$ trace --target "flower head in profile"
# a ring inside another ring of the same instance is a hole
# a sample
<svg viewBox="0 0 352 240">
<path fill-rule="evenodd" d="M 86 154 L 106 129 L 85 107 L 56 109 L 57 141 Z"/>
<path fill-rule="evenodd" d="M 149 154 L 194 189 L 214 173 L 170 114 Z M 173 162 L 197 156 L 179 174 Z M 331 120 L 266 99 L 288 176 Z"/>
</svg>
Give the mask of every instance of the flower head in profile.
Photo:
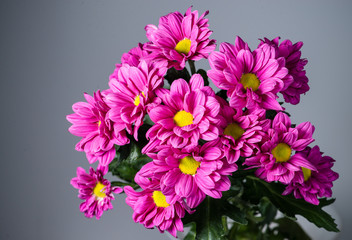
<svg viewBox="0 0 352 240">
<path fill-rule="evenodd" d="M 300 154 L 296 153 L 305 149 L 308 145 L 314 141 L 312 137 L 315 128 L 308 121 L 300 124 L 294 128 L 291 127 L 291 119 L 284 113 L 280 112 L 275 117 L 270 128 L 267 135 L 263 140 L 260 148 L 260 152 L 254 156 L 246 159 L 244 164 L 258 168 L 255 173 L 259 177 L 269 182 L 278 181 L 288 185 L 297 176 L 297 172 L 301 171 L 303 167 L 311 170 L 316 171 L 316 167 Z"/>
<path fill-rule="evenodd" d="M 112 161 L 116 154 L 114 144 L 123 145 L 129 142 L 124 129 L 117 129 L 115 124 L 107 117 L 107 112 L 111 109 L 106 103 L 106 95 L 110 90 L 106 90 L 102 92 L 99 91 L 95 92 L 93 97 L 85 93 L 84 96 L 87 102 L 78 102 L 74 104 L 72 108 L 75 113 L 67 115 L 67 120 L 73 124 L 69 129 L 69 133 L 83 138 L 76 144 L 76 151 L 85 151 L 89 163 L 93 163 L 98 160 L 100 165 L 107 166 Z"/>
<path fill-rule="evenodd" d="M 115 199 L 113 193 L 119 194 L 124 190 L 119 187 L 111 187 L 111 183 L 106 179 L 102 178 L 108 171 L 107 167 L 99 166 L 96 172 L 91 166 L 87 174 L 84 169 L 80 167 L 77 168 L 77 176 L 71 180 L 71 184 L 74 188 L 79 189 L 79 193 L 78 197 L 85 201 L 81 203 L 80 207 L 80 211 L 84 213 L 86 217 L 91 218 L 94 216 L 98 219 L 102 216 L 103 212 L 113 208 L 111 201 Z"/>
<path fill-rule="evenodd" d="M 183 16 L 180 12 L 173 12 L 160 18 L 158 26 L 152 25 L 147 25 L 145 28 L 147 37 L 151 43 L 145 48 L 153 53 L 153 59 L 160 61 L 165 61 L 168 63 L 168 67 L 174 67 L 178 70 L 182 70 L 185 66 L 185 62 L 188 60 L 199 60 L 203 58 L 207 58 L 209 53 L 215 49 L 215 40 L 208 39 L 212 33 L 208 28 L 208 19 L 204 18 L 208 13 L 208 11 L 199 16 L 197 11 L 192 12 L 190 7 Z"/>
<path fill-rule="evenodd" d="M 233 164 L 229 165 L 221 148 L 221 144 L 219 140 L 215 140 L 204 144 L 203 146 L 198 146 L 191 151 L 184 149 L 173 149 L 172 147 L 166 146 L 156 153 L 148 154 L 154 161 L 145 165 L 138 174 L 146 178 L 160 179 L 160 183 L 161 189 L 166 196 L 170 203 L 175 195 L 181 198 L 185 198 L 187 205 L 194 208 L 200 204 L 204 199 L 206 195 L 215 198 L 221 198 L 223 191 L 228 191 L 231 185 L 228 176 L 238 168 Z"/>
<path fill-rule="evenodd" d="M 235 162 L 241 157 L 251 157 L 259 151 L 259 145 L 270 126 L 270 120 L 265 118 L 265 110 L 261 109 L 256 109 L 253 111 L 245 110 L 247 111 L 237 110 L 228 106 L 227 102 L 221 100 L 222 104 L 221 112 L 225 120 L 225 124 L 223 132 L 221 136 L 221 140 L 223 144 L 226 157 L 229 163 L 231 164 Z"/>
<path fill-rule="evenodd" d="M 266 38 L 259 43 L 259 47 L 264 44 L 268 44 L 274 47 L 276 54 L 277 58 L 284 57 L 286 62 L 285 66 L 289 71 L 288 75 L 292 77 L 292 82 L 286 83 L 284 88 L 280 91 L 283 95 L 285 101 L 292 104 L 298 104 L 300 100 L 300 95 L 305 93 L 309 90 L 308 81 L 304 67 L 308 61 L 305 59 L 301 58 L 301 52 L 300 50 L 303 45 L 303 42 L 298 42 L 294 44 L 289 40 L 284 40 L 279 45 L 280 36 L 270 41 L 270 40 Z"/>
<path fill-rule="evenodd" d="M 242 108 L 253 109 L 258 108 L 278 110 L 282 110 L 282 108 L 276 100 L 278 98 L 277 94 L 284 86 L 288 71 L 285 67 L 285 58 L 276 58 L 272 46 L 265 44 L 251 52 L 248 46 L 241 38 L 237 37 L 234 45 L 227 43 L 221 43 L 219 52 L 213 51 L 209 57 L 209 61 L 211 69 L 208 71 L 208 75 L 212 80 L 216 86 L 227 91 L 227 96 L 230 97 L 229 103 L 231 107 L 238 109 L 244 109 Z"/>
<path fill-rule="evenodd" d="M 134 211 L 132 216 L 134 221 L 144 225 L 144 227 L 149 228 L 156 227 L 162 233 L 165 231 L 167 231 L 176 238 L 177 231 L 183 232 L 183 224 L 181 220 L 185 215 L 185 209 L 188 210 L 190 209 L 185 205 L 183 201 L 179 200 L 172 203 L 168 203 L 165 196 L 162 192 L 159 184 L 155 181 L 147 181 L 149 182 L 142 185 L 142 191 L 138 192 L 129 186 L 124 187 L 124 191 L 127 195 L 126 202 Z"/>
<path fill-rule="evenodd" d="M 128 133 L 133 134 L 136 140 L 138 137 L 138 129 L 143 123 L 144 117 L 148 109 L 159 104 L 160 100 L 156 98 L 155 91 L 163 86 L 163 77 L 166 72 L 166 68 L 162 67 L 161 69 L 156 67 L 153 63 L 149 63 L 145 61 L 141 61 L 137 67 L 132 66 L 125 64 L 120 67 L 116 78 L 112 78 L 109 83 L 111 91 L 107 96 L 107 103 L 111 109 L 108 114 L 109 118 L 117 125 L 118 130 L 127 129 Z"/>
<path fill-rule="evenodd" d="M 316 171 L 311 170 L 303 167 L 301 169 L 297 174 L 299 175 L 297 181 L 293 181 L 288 185 L 283 193 L 285 195 L 290 194 L 292 191 L 294 195 L 297 199 L 304 198 L 306 201 L 318 206 L 319 202 L 318 197 L 331 197 L 332 193 L 333 181 L 337 180 L 339 176 L 336 172 L 332 171 L 333 163 L 334 165 L 335 160 L 328 156 L 323 156 L 318 146 L 314 146 L 313 148 L 308 147 L 304 150 L 298 153 L 304 158 L 308 160 L 316 169 Z"/>
<path fill-rule="evenodd" d="M 198 139 L 209 141 L 216 139 L 219 135 L 218 123 L 220 121 L 218 117 L 220 106 L 213 90 L 209 87 L 204 87 L 204 81 L 200 74 L 194 74 L 191 78 L 189 83 L 182 79 L 175 80 L 171 85 L 170 90 L 163 89 L 157 93 L 162 100 L 162 104 L 150 110 L 149 115 L 151 119 L 155 124 L 147 131 L 147 137 L 151 140 L 143 150 L 144 153 L 149 152 L 157 145 L 166 144 L 176 148 L 192 148 L 198 145 Z"/>
</svg>

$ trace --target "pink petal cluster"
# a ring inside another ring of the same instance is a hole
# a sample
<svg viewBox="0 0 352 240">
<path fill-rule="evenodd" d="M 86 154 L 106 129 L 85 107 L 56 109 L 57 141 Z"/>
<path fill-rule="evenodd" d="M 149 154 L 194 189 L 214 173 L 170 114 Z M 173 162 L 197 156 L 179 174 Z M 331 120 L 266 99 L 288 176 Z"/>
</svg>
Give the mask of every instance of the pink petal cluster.
<svg viewBox="0 0 352 240">
<path fill-rule="evenodd" d="M 176 148 L 186 148 L 190 149 L 198 145 L 198 140 L 202 139 L 208 141 L 218 138 L 219 134 L 219 130 L 218 125 L 220 120 L 217 117 L 220 110 L 220 105 L 213 90 L 209 87 L 204 87 L 204 81 L 200 74 L 194 74 L 191 78 L 189 84 L 183 79 L 175 80 L 171 85 L 170 90 L 163 89 L 157 93 L 162 100 L 163 104 L 155 107 L 150 110 L 149 115 L 151 119 L 155 124 L 148 130 L 147 135 L 150 141 L 143 150 L 144 153 L 153 151 L 155 147 L 162 144 L 166 144 Z"/>
<path fill-rule="evenodd" d="M 152 25 L 147 25 L 145 28 L 147 37 L 151 43 L 144 48 L 154 53 L 151 56 L 152 59 L 158 61 L 166 61 L 168 64 L 168 68 L 174 67 L 178 70 L 182 70 L 185 66 L 186 60 L 199 60 L 203 58 L 207 58 L 209 53 L 215 49 L 215 40 L 210 40 L 209 38 L 212 32 L 208 28 L 208 19 L 204 18 L 208 13 L 208 11 L 199 16 L 197 11 L 192 12 L 190 7 L 183 16 L 180 12 L 173 12 L 160 18 L 158 26 Z M 184 40 L 187 41 L 185 49 L 181 50 L 177 49 L 177 44 Z"/>
<path fill-rule="evenodd" d="M 225 120 L 225 124 L 223 134 L 221 135 L 221 139 L 227 160 L 231 165 L 238 160 L 240 156 L 243 157 L 250 157 L 258 153 L 260 148 L 259 145 L 262 141 L 263 137 L 266 133 L 269 128 L 271 123 L 269 119 L 266 119 L 266 111 L 262 109 L 256 109 L 252 111 L 247 110 L 245 111 L 239 110 L 229 107 L 227 101 L 221 101 L 222 103 L 221 113 Z"/>
<path fill-rule="evenodd" d="M 156 153 L 149 154 L 153 161 L 145 165 L 140 171 L 138 175 L 147 178 L 156 179 L 160 180 L 161 191 L 166 195 L 168 200 L 172 202 L 174 197 L 185 198 L 189 207 L 194 208 L 200 204 L 204 199 L 206 195 L 215 198 L 221 198 L 223 191 L 228 191 L 231 185 L 228 176 L 238 168 L 233 164 L 228 164 L 221 146 L 220 140 L 206 142 L 203 146 L 198 146 L 191 151 L 184 149 L 175 149 L 166 145 Z"/>
<path fill-rule="evenodd" d="M 284 40 L 279 45 L 280 36 L 270 41 L 269 39 L 265 38 L 260 42 L 259 46 L 266 44 L 273 46 L 276 52 L 277 58 L 284 57 L 286 61 L 285 67 L 289 70 L 289 76 L 292 76 L 293 81 L 280 91 L 283 95 L 286 102 L 293 104 L 298 104 L 300 100 L 300 95 L 305 93 L 309 90 L 308 81 L 304 67 L 308 61 L 301 58 L 301 52 L 300 50 L 303 45 L 303 42 L 298 42 L 294 44 L 289 40 Z"/>
<path fill-rule="evenodd" d="M 114 123 L 107 117 L 107 112 L 111 109 L 106 103 L 106 96 L 110 90 L 108 90 L 101 92 L 99 91 L 95 92 L 93 97 L 85 93 L 84 96 L 87 102 L 78 102 L 74 104 L 72 108 L 75 113 L 67 115 L 67 120 L 73 124 L 69 129 L 69 133 L 83 138 L 76 144 L 76 151 L 85 151 L 89 163 L 93 163 L 98 160 L 100 165 L 107 166 L 112 161 L 116 154 L 114 144 L 123 145 L 129 142 L 124 129 L 118 129 Z"/>
<path fill-rule="evenodd" d="M 127 195 L 126 202 L 133 210 L 133 221 L 143 224 L 146 228 L 150 228 L 157 227 L 160 232 L 168 231 L 172 235 L 176 238 L 177 231 L 183 232 L 183 224 L 181 220 L 185 215 L 185 209 L 188 209 L 182 201 L 176 201 L 171 204 L 167 203 L 164 198 L 164 205 L 157 205 L 160 204 L 160 195 L 163 196 L 161 192 L 160 185 L 154 182 L 149 181 L 149 183 L 141 184 L 142 188 L 142 191 L 138 192 L 129 186 L 124 187 L 124 191 Z"/>
<path fill-rule="evenodd" d="M 300 124 L 294 128 L 291 127 L 291 119 L 284 113 L 281 112 L 276 115 L 266 136 L 263 140 L 259 151 L 256 155 L 246 159 L 244 163 L 246 165 L 258 168 L 256 171 L 257 176 L 269 182 L 278 181 L 288 185 L 297 176 L 297 172 L 300 172 L 302 167 L 316 171 L 316 167 L 300 154 L 296 153 L 305 149 L 308 145 L 314 141 L 312 137 L 314 130 L 314 126 L 309 122 L 305 122 Z M 281 160 L 274 156 L 276 151 L 278 156 L 287 154 L 289 150 L 289 155 L 285 157 L 287 159 Z M 281 150 L 277 150 L 277 147 L 281 148 Z M 286 153 L 282 153 L 284 150 Z M 293 151 L 296 151 L 295 155 Z"/>
<path fill-rule="evenodd" d="M 113 208 L 111 201 L 115 199 L 113 193 L 119 194 L 124 190 L 119 187 L 111 187 L 111 183 L 106 179 L 102 178 L 108 171 L 107 167 L 100 167 L 95 171 L 91 166 L 87 174 L 84 169 L 78 166 L 77 171 L 77 176 L 71 180 L 71 184 L 74 188 L 79 189 L 79 193 L 78 197 L 85 201 L 81 203 L 80 207 L 80 211 L 84 213 L 86 217 L 91 218 L 94 216 L 98 219 L 102 216 L 103 212 Z"/>
<path fill-rule="evenodd" d="M 323 156 L 318 146 L 314 146 L 313 148 L 308 147 L 304 150 L 299 153 L 302 157 L 308 160 L 316 169 L 316 171 L 310 171 L 310 176 L 304 176 L 303 170 L 298 172 L 300 181 L 294 181 L 289 184 L 283 194 L 286 195 L 292 192 L 297 199 L 304 198 L 304 200 L 318 206 L 319 202 L 318 197 L 331 197 L 333 184 L 332 182 L 338 179 L 339 175 L 331 169 L 335 161 L 335 160 L 328 156 Z"/>
<path fill-rule="evenodd" d="M 288 71 L 285 66 L 285 58 L 276 58 L 274 49 L 268 44 L 264 44 L 253 51 L 249 49 L 248 44 L 243 41 L 240 37 L 236 37 L 235 45 L 227 43 L 221 43 L 219 52 L 215 51 L 210 54 L 209 61 L 211 69 L 207 73 L 216 86 L 227 91 L 227 95 L 230 99 L 229 102 L 231 107 L 238 109 L 248 108 L 249 109 L 261 108 L 265 109 L 282 110 L 282 108 L 276 100 L 278 98 L 277 93 L 283 89 L 286 81 L 292 81 L 287 76 Z"/>
<path fill-rule="evenodd" d="M 109 83 L 111 91 L 107 96 L 106 101 L 110 108 L 108 115 L 111 120 L 116 124 L 118 131 L 126 129 L 129 134 L 133 134 L 136 140 L 138 137 L 138 129 L 143 123 L 144 117 L 149 108 L 152 108 L 160 104 L 160 99 L 156 98 L 155 91 L 163 86 L 163 77 L 166 72 L 166 68 L 158 68 L 153 64 L 142 60 L 137 67 L 131 66 L 127 64 L 123 64 L 119 69 L 116 77 L 112 78 Z"/>
</svg>

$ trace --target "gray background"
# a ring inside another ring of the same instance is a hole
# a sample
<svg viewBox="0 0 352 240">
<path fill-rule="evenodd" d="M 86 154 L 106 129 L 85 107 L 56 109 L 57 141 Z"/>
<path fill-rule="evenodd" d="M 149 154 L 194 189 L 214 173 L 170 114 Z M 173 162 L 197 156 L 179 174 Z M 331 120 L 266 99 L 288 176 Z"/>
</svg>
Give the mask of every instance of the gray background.
<svg viewBox="0 0 352 240">
<path fill-rule="evenodd" d="M 302 98 L 300 106 L 286 106 L 295 123 L 310 121 L 316 126 L 315 141 L 326 154 L 334 157 L 337 161 L 334 168 L 340 175 L 340 179 L 335 182 L 334 195 L 337 199 L 334 206 L 342 221 L 342 231 L 338 239 L 349 239 L 352 234 L 351 213 L 351 185 L 352 181 L 350 151 L 351 145 L 351 72 L 352 6 L 351 1 L 286 1 L 282 0 L 232 1 L 172 1 L 168 0 L 150 1 L 73 1 L 66 0 L 60 1 L 36 0 L 30 1 L 0 0 L 0 45 L 1 115 L 0 122 L 1 132 L 0 157 L 1 161 L 0 188 L 0 239 L 52 239 L 168 239 L 156 230 L 146 230 L 142 225 L 133 223 L 131 216 L 132 211 L 124 202 L 124 195 L 119 195 L 113 204 L 116 209 L 104 213 L 102 220 L 86 219 L 79 211 L 80 201 L 77 197 L 77 190 L 70 186 L 69 181 L 75 174 L 77 166 L 88 167 L 84 154 L 74 150 L 74 146 L 79 139 L 69 134 L 67 128 L 71 125 L 65 120 L 66 115 L 72 113 L 71 107 L 73 103 L 83 100 L 83 92 L 91 93 L 96 90 L 108 88 L 108 77 L 123 53 L 136 46 L 138 42 L 146 42 L 144 26 L 151 23 L 157 25 L 159 17 L 173 11 L 185 12 L 190 4 L 201 12 L 210 9 L 209 21 L 213 36 L 219 43 L 225 41 L 233 43 L 236 35 L 241 36 L 253 49 L 257 46 L 258 38 L 273 38 L 279 35 L 284 39 L 304 42 L 303 55 L 310 61 L 306 68 L 312 90 Z M 196 65 L 208 68 L 206 61 Z"/>
</svg>

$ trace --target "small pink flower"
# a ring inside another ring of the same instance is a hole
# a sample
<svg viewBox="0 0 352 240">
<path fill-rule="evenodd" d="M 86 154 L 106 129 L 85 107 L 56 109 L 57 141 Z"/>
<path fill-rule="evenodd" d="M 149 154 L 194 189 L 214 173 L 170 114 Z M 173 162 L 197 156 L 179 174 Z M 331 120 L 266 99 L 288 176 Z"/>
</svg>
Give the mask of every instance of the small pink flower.
<svg viewBox="0 0 352 240">
<path fill-rule="evenodd" d="M 74 188 L 79 189 L 79 198 L 85 200 L 80 206 L 80 211 L 84 213 L 86 217 L 91 218 L 94 216 L 98 219 L 102 216 L 103 212 L 113 208 L 111 201 L 115 199 L 113 193 L 119 194 L 124 190 L 119 187 L 111 187 L 109 180 L 102 178 L 108 171 L 107 167 L 98 167 L 96 172 L 91 166 L 87 174 L 84 169 L 78 166 L 77 171 L 77 176 L 71 180 L 71 184 Z"/>
<path fill-rule="evenodd" d="M 250 109 L 260 108 L 267 109 L 282 110 L 282 108 L 276 100 L 278 98 L 277 94 L 284 86 L 288 71 L 285 67 L 285 58 L 276 58 L 274 49 L 269 44 L 264 44 L 252 52 L 248 47 L 248 44 L 244 42 L 241 38 L 237 37 L 234 45 L 227 43 L 220 44 L 220 52 L 214 51 L 209 57 L 209 61 L 211 69 L 208 71 L 208 75 L 217 87 L 228 91 L 226 96 L 230 97 L 230 106 L 239 109 L 247 108 Z"/>
<path fill-rule="evenodd" d="M 172 235 L 176 237 L 178 231 L 183 232 L 183 224 L 181 220 L 185 215 L 185 209 L 188 210 L 190 209 L 185 205 L 183 201 L 176 201 L 173 203 L 168 203 L 165 196 L 162 192 L 159 185 L 154 181 L 142 186 L 143 191 L 139 192 L 135 191 L 132 187 L 128 186 L 124 187 L 124 190 L 127 196 L 126 202 L 133 210 L 133 219 L 134 221 L 144 225 L 144 227 L 149 228 L 157 227 L 160 232 L 168 231 Z"/>
<path fill-rule="evenodd" d="M 297 199 L 304 198 L 306 201 L 318 206 L 319 202 L 318 197 L 331 197 L 333 184 L 332 182 L 338 179 L 339 175 L 331 169 L 335 160 L 328 156 L 323 156 L 318 146 L 314 146 L 313 148 L 308 147 L 304 150 L 298 153 L 304 158 L 308 160 L 316 169 L 316 171 L 311 170 L 306 168 L 301 168 L 301 171 L 297 172 L 299 180 L 294 181 L 290 182 L 283 194 L 286 195 L 292 192 Z"/>
<path fill-rule="evenodd" d="M 185 198 L 188 206 L 194 208 L 200 204 L 204 199 L 206 195 L 216 198 L 221 198 L 223 191 L 229 190 L 231 184 L 228 178 L 238 167 L 233 164 L 228 164 L 225 157 L 224 153 L 221 148 L 221 144 L 219 140 L 215 140 L 204 144 L 203 146 L 198 146 L 191 151 L 184 149 L 175 149 L 168 146 L 159 149 L 158 153 L 152 154 L 148 154 L 153 160 L 153 162 L 146 164 L 140 171 L 138 175 L 145 178 L 160 179 L 161 190 L 166 196 L 171 203 L 175 195 L 181 198 Z"/>
<path fill-rule="evenodd" d="M 160 104 L 160 99 L 156 98 L 155 93 L 156 89 L 163 87 L 163 77 L 166 72 L 166 68 L 158 69 L 153 63 L 149 63 L 145 61 L 141 61 L 137 68 L 126 64 L 122 65 L 119 69 L 116 78 L 112 78 L 109 83 L 111 91 L 107 96 L 107 100 L 106 101 L 110 108 L 108 116 L 117 125 L 119 130 L 126 128 L 129 134 L 133 134 L 136 140 L 138 137 L 138 129 L 143 123 L 144 117 L 148 110 L 148 109 Z"/>
<path fill-rule="evenodd" d="M 298 104 L 300 100 L 300 95 L 305 93 L 309 90 L 308 81 L 304 67 L 308 61 L 305 59 L 301 58 L 301 52 L 300 50 L 303 45 L 303 42 L 298 42 L 294 44 L 289 40 L 284 40 L 279 44 L 280 36 L 270 41 L 266 38 L 258 45 L 261 46 L 264 44 L 269 44 L 275 48 L 277 58 L 284 57 L 286 62 L 285 67 L 289 70 L 288 76 L 292 76 L 292 80 L 289 84 L 285 84 L 285 87 L 280 91 L 283 95 L 286 102 L 293 104 Z"/>
<path fill-rule="evenodd" d="M 157 93 L 162 100 L 163 105 L 152 108 L 149 113 L 150 118 L 155 124 L 147 131 L 147 137 L 151 140 L 143 149 L 143 153 L 152 151 L 156 145 L 163 145 L 167 144 L 175 148 L 186 148 L 190 149 L 198 145 L 198 140 L 201 139 L 208 141 L 218 138 L 219 134 L 218 125 L 220 121 L 218 117 L 220 106 L 213 90 L 209 87 L 205 87 L 203 78 L 198 74 L 194 74 L 191 78 L 189 84 L 183 79 L 174 80 L 169 90 L 163 89 Z"/>
<path fill-rule="evenodd" d="M 223 132 L 221 136 L 221 140 L 223 144 L 227 160 L 231 164 L 235 162 L 241 157 L 250 157 L 259 152 L 259 145 L 270 126 L 270 120 L 265 118 L 265 110 L 261 109 L 256 109 L 253 111 L 246 110 L 245 112 L 241 110 L 236 110 L 228 106 L 227 102 L 221 101 L 222 105 L 221 112 L 225 120 L 225 124 Z"/>
<path fill-rule="evenodd" d="M 112 161 L 116 154 L 114 144 L 123 145 L 129 142 L 124 129 L 118 129 L 116 125 L 107 117 L 107 113 L 110 109 L 106 103 L 106 95 L 109 91 L 108 90 L 101 92 L 99 91 L 95 92 L 93 97 L 85 93 L 84 96 L 87 102 L 79 102 L 74 104 L 72 108 L 75 113 L 67 115 L 67 120 L 73 124 L 69 129 L 69 133 L 83 138 L 77 143 L 76 148 L 77 151 L 84 151 L 90 164 L 91 164 L 98 160 L 101 165 L 106 166 Z"/>
<path fill-rule="evenodd" d="M 296 176 L 297 172 L 301 171 L 301 167 L 307 168 L 316 171 L 316 167 L 300 154 L 296 152 L 306 149 L 305 148 L 315 140 L 312 137 L 315 128 L 308 122 L 301 123 L 297 127 L 293 128 L 291 126 L 291 121 L 287 115 L 280 112 L 275 117 L 269 130 L 267 135 L 263 138 L 259 153 L 252 157 L 246 159 L 244 163 L 249 166 L 257 167 L 256 175 L 261 178 L 269 182 L 274 181 L 279 181 L 285 184 L 289 184 Z"/>
<path fill-rule="evenodd" d="M 168 68 L 174 67 L 178 70 L 182 70 L 185 66 L 185 62 L 188 60 L 199 60 L 203 58 L 207 58 L 209 53 L 215 49 L 215 40 L 210 40 L 209 38 L 212 32 L 208 28 L 208 19 L 204 18 L 208 13 L 208 11 L 204 13 L 199 17 L 197 11 L 192 12 L 190 7 L 186 12 L 184 16 L 178 12 L 174 12 L 160 18 L 158 26 L 152 25 L 147 25 L 145 28 L 147 37 L 151 43 L 144 48 L 152 52 L 153 52 L 152 58 L 157 61 L 166 61 L 168 64 Z"/>
</svg>

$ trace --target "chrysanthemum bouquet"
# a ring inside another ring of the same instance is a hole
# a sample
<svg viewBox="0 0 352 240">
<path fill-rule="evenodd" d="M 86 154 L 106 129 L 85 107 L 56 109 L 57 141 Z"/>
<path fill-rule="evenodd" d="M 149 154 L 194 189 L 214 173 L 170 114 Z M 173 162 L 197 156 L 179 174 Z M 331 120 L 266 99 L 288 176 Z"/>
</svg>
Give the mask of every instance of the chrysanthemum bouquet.
<svg viewBox="0 0 352 240">
<path fill-rule="evenodd" d="M 334 161 L 331 157 L 323 155 L 318 146 L 312 146 L 314 127 L 310 122 L 292 124 L 283 102 L 277 101 L 281 93 L 284 102 L 296 105 L 300 100 L 300 96 L 309 90 L 308 81 L 304 68 L 308 61 L 300 56 L 303 42 L 293 43 L 288 39 L 280 42 L 280 38 L 260 40 L 258 47 L 253 51 L 240 37 L 236 37 L 234 44 L 222 43 L 216 52 L 216 41 L 210 38 L 212 32 L 208 27 L 207 12 L 201 15 L 189 8 L 184 15 L 178 12 L 174 12 L 160 18 L 158 26 L 148 24 L 145 28 L 148 42 L 139 45 L 123 55 L 120 62 L 110 76 L 109 89 L 95 92 L 92 96 L 84 93 L 86 101 L 73 104 L 73 113 L 66 118 L 73 125 L 68 129 L 72 134 L 82 138 L 76 146 L 76 150 L 85 152 L 90 165 L 97 162 L 97 168 L 90 167 L 88 174 L 81 166 L 77 170 L 77 175 L 70 183 L 79 190 L 79 196 L 83 201 L 79 208 L 86 216 L 100 218 L 105 210 L 113 209 L 112 202 L 116 195 L 123 192 L 127 195 L 126 202 L 133 210 L 133 220 L 149 228 L 157 228 L 162 232 L 167 231 L 174 237 L 188 225 L 187 239 L 310 239 L 295 221 L 295 215 L 301 215 L 317 226 L 330 231 L 339 231 L 332 217 L 321 209 L 333 202 L 331 189 L 339 174 L 331 170 Z M 208 58 L 210 70 L 195 69 L 195 61 Z M 116 177 L 116 181 L 108 181 L 105 176 L 109 172 Z M 208 78 L 212 81 L 218 89 L 210 88 Z"/>
</svg>

